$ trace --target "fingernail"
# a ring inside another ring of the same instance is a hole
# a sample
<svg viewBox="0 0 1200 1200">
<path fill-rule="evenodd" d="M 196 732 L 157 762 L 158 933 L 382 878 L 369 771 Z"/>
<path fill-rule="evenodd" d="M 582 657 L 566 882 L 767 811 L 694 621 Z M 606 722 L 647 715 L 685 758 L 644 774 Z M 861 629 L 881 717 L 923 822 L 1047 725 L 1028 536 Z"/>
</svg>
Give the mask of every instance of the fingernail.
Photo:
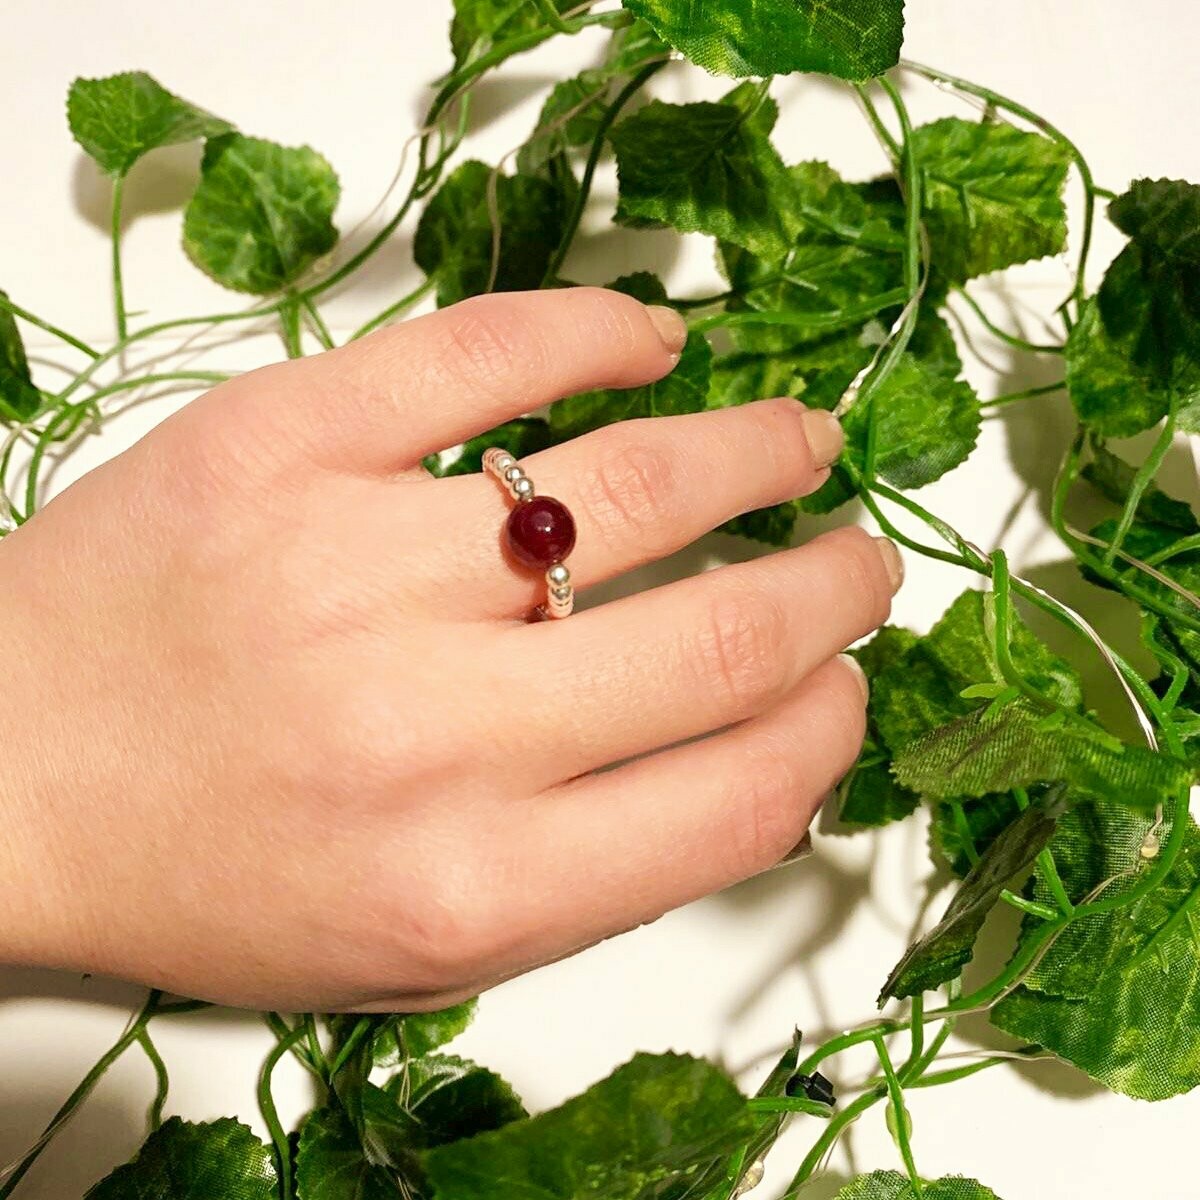
<svg viewBox="0 0 1200 1200">
<path fill-rule="evenodd" d="M 777 863 L 775 869 L 789 865 L 807 858 L 813 855 L 814 851 L 811 832 L 806 832 L 801 840 L 786 856 Z"/>
<path fill-rule="evenodd" d="M 885 565 L 892 588 L 893 595 L 898 591 L 904 582 L 905 574 L 904 563 L 897 546 L 891 539 L 884 537 L 875 537 L 878 546 Z"/>
<path fill-rule="evenodd" d="M 681 354 L 688 337 L 688 328 L 684 318 L 675 310 L 667 306 L 652 305 L 645 308 L 666 349 L 673 355 Z"/>
<path fill-rule="evenodd" d="M 838 656 L 839 660 L 846 664 L 854 673 L 865 700 L 869 698 L 870 685 L 866 675 L 856 658 L 847 652 Z"/>
<path fill-rule="evenodd" d="M 805 411 L 802 419 L 815 465 L 822 469 L 831 465 L 840 457 L 844 446 L 845 438 L 840 421 L 830 412 L 818 409 Z"/>
</svg>

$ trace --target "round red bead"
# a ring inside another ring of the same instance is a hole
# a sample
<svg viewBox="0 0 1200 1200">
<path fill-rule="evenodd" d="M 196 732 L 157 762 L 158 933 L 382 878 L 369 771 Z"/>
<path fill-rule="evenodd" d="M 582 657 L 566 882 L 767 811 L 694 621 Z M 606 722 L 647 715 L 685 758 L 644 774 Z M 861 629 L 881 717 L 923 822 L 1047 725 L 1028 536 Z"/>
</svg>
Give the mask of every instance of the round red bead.
<svg viewBox="0 0 1200 1200">
<path fill-rule="evenodd" d="M 574 520 L 566 506 L 552 497 L 536 497 L 531 500 L 518 503 L 511 512 L 505 527 L 507 545 L 516 559 L 529 567 L 544 568 L 565 559 L 575 545 L 576 531 Z"/>
</svg>

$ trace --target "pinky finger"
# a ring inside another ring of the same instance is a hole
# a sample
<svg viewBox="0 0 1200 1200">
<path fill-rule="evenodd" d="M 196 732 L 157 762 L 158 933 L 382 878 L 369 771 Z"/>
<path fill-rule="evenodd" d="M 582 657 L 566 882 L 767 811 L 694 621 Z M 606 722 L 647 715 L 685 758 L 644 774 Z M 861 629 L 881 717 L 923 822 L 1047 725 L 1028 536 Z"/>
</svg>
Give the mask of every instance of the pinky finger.
<svg viewBox="0 0 1200 1200">
<path fill-rule="evenodd" d="M 759 873 L 776 864 L 800 842 L 824 798 L 851 767 L 860 750 L 865 730 L 866 682 L 854 661 L 840 656 L 814 671 L 775 709 L 702 741 L 672 748 L 605 773 L 582 777 L 541 796 L 522 830 L 522 846 L 528 856 L 519 912 L 508 911 L 514 925 L 530 939 L 521 949 L 531 960 L 546 961 L 565 951 L 652 920 L 670 910 Z"/>
</svg>

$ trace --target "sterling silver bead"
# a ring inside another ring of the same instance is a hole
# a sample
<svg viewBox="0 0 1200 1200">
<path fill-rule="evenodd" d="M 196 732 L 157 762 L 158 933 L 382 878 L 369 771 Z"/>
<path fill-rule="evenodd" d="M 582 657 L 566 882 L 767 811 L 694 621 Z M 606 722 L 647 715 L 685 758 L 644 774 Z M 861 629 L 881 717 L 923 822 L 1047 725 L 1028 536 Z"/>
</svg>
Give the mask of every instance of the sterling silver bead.
<svg viewBox="0 0 1200 1200">
<path fill-rule="evenodd" d="M 535 493 L 533 481 L 526 476 L 522 475 L 510 481 L 510 492 L 517 501 L 527 501 L 532 499 Z"/>
<path fill-rule="evenodd" d="M 547 582 L 549 586 L 561 588 L 570 583 L 570 573 L 567 567 L 562 563 L 555 563 L 549 567 L 546 573 Z"/>
<path fill-rule="evenodd" d="M 512 455 L 504 451 L 497 451 L 492 455 L 491 462 L 491 469 L 497 473 L 503 474 L 511 467 L 515 465 L 515 460 Z"/>
<path fill-rule="evenodd" d="M 511 462 L 502 472 L 503 480 L 511 486 L 518 479 L 524 477 L 524 471 L 517 463 Z"/>
</svg>

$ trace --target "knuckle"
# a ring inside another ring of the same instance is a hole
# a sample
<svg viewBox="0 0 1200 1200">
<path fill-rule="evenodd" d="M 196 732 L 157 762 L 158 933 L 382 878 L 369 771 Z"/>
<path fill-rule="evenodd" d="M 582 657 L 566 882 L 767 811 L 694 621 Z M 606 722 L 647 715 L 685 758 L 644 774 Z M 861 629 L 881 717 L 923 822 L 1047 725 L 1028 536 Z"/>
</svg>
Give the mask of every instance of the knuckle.
<svg viewBox="0 0 1200 1200">
<path fill-rule="evenodd" d="M 736 712 L 751 710 L 781 695 L 788 683 L 782 650 L 786 640 L 788 623 L 785 611 L 773 597 L 755 591 L 730 589 L 714 598 L 704 621 L 699 641 L 697 658 L 706 686 L 717 687 L 726 703 Z"/>
<path fill-rule="evenodd" d="M 747 750 L 742 763 L 730 809 L 736 816 L 733 834 L 729 843 L 735 857 L 732 865 L 741 877 L 749 877 L 775 864 L 793 848 L 803 835 L 808 822 L 806 806 L 802 802 L 803 782 L 799 777 L 788 747 L 772 743 L 766 743 Z"/>
<path fill-rule="evenodd" d="M 472 854 L 467 846 L 456 849 L 453 863 L 444 863 L 434 872 L 428 872 L 417 895 L 406 888 L 407 901 L 400 919 L 401 946 L 397 948 L 423 989 L 442 990 L 463 986 L 486 974 L 494 954 L 497 917 L 490 890 L 486 885 L 487 869 L 481 854 Z"/>
<path fill-rule="evenodd" d="M 443 356 L 441 367 L 450 377 L 450 381 L 465 389 L 492 395 L 506 391 L 511 385 L 515 374 L 536 378 L 546 371 L 548 350 L 534 323 L 521 320 L 513 306 L 504 297 L 488 295 L 471 298 L 447 310 L 445 331 L 452 353 Z"/>
<path fill-rule="evenodd" d="M 591 521 L 604 537 L 626 548 L 631 533 L 644 552 L 653 554 L 671 544 L 671 532 L 678 503 L 678 466 L 675 454 L 663 447 L 638 438 L 636 431 L 623 430 L 608 437 L 610 445 L 601 447 L 593 465 L 584 471 L 579 482 L 582 503 Z"/>
</svg>

